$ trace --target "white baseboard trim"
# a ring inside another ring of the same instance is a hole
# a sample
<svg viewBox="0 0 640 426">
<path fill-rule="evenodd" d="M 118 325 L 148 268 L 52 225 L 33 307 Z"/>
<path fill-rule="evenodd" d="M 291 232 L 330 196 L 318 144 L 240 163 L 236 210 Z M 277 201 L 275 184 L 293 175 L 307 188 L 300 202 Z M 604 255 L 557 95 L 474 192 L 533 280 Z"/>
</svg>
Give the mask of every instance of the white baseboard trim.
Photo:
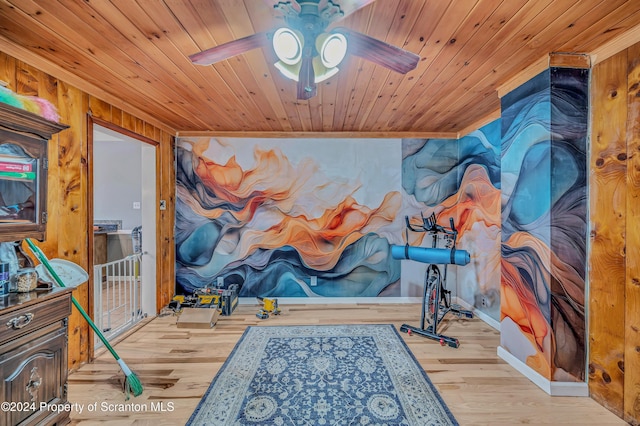
<svg viewBox="0 0 640 426">
<path fill-rule="evenodd" d="M 321 297 L 277 297 L 279 305 L 296 304 L 365 304 L 369 303 L 374 304 L 405 304 L 422 303 L 422 297 L 329 297 L 325 298 Z M 500 323 L 486 314 L 472 306 L 467 302 L 455 296 L 451 302 L 458 304 L 464 308 L 473 311 L 474 315 L 493 328 L 500 332 Z M 256 298 L 242 297 L 239 300 L 239 304 L 248 305 L 257 305 L 259 304 Z"/>
<path fill-rule="evenodd" d="M 292 304 L 378 304 L 400 304 L 421 303 L 423 298 L 415 297 L 325 297 L 277 297 L 279 305 Z M 241 297 L 238 304 L 255 305 L 259 304 L 257 298 Z"/>
<path fill-rule="evenodd" d="M 499 322 L 483 312 L 479 310 L 467 302 L 462 299 L 458 297 L 453 297 L 452 303 L 460 304 L 464 309 L 471 310 L 474 314 L 474 315 L 493 328 L 499 332 L 500 330 L 500 324 Z"/>
<path fill-rule="evenodd" d="M 547 379 L 515 357 L 500 345 L 497 349 L 497 355 L 519 372 L 530 380 L 545 392 L 552 396 L 589 397 L 588 384 L 585 382 L 563 382 L 551 381 Z"/>
</svg>

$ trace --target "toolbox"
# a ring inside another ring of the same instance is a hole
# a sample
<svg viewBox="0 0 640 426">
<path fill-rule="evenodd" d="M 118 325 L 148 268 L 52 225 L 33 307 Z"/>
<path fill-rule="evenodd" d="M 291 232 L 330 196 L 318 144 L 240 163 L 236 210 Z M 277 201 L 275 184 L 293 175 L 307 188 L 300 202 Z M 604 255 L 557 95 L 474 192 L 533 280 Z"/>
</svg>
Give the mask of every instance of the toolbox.
<svg viewBox="0 0 640 426">
<path fill-rule="evenodd" d="M 226 316 L 230 315 L 234 311 L 238 304 L 238 285 L 230 285 L 228 289 L 222 290 L 221 297 L 220 307 L 222 316 Z"/>
</svg>

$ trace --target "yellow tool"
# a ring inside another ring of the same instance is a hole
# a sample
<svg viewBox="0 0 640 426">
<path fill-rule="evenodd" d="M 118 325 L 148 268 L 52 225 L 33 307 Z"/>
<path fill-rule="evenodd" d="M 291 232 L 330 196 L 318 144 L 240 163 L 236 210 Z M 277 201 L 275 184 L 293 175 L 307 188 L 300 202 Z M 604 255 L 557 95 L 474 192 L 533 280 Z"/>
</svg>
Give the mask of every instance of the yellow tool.
<svg viewBox="0 0 640 426">
<path fill-rule="evenodd" d="M 221 302 L 221 298 L 220 294 L 210 294 L 197 291 L 194 295 L 175 295 L 172 300 L 171 307 L 175 310 L 179 310 L 183 307 L 203 307 L 220 308 Z"/>
<path fill-rule="evenodd" d="M 277 299 L 265 298 L 258 297 L 258 300 L 263 303 L 263 309 L 268 312 L 276 314 L 280 313 L 281 310 L 278 306 L 278 301 Z"/>
<path fill-rule="evenodd" d="M 198 294 L 200 295 L 197 295 L 198 299 L 197 305 L 200 306 L 214 306 L 219 307 L 220 305 L 220 295 L 216 294 L 202 295 Z"/>
<path fill-rule="evenodd" d="M 269 316 L 269 314 L 278 315 L 282 312 L 278 305 L 278 300 L 274 298 L 270 298 L 256 297 L 263 305 L 263 306 L 256 315 L 259 319 L 267 319 Z"/>
</svg>

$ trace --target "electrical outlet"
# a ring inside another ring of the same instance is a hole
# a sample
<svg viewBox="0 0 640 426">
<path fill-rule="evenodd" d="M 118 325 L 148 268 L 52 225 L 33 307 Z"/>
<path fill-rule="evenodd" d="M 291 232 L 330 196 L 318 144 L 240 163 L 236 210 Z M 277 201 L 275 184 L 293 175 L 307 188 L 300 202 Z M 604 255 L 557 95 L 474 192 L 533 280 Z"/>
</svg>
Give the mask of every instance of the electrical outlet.
<svg viewBox="0 0 640 426">
<path fill-rule="evenodd" d="M 141 203 L 139 202 L 133 202 L 133 209 L 141 209 Z"/>
<path fill-rule="evenodd" d="M 317 276 L 310 276 L 310 286 L 317 286 Z"/>
<path fill-rule="evenodd" d="M 489 304 L 487 304 L 487 300 L 486 297 L 483 296 L 481 300 L 482 306 L 486 306 L 485 307 Z"/>
<path fill-rule="evenodd" d="M 224 283 L 224 278 L 220 276 L 218 277 L 217 278 L 217 286 L 219 287 L 223 287 Z"/>
</svg>

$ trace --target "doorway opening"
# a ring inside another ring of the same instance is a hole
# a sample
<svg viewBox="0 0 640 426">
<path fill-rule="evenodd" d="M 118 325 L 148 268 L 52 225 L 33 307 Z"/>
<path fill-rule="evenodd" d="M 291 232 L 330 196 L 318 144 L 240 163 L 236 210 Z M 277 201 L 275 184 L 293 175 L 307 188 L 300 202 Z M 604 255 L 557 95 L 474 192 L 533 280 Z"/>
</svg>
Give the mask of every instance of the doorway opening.
<svg viewBox="0 0 640 426">
<path fill-rule="evenodd" d="M 94 231 L 89 240 L 93 242 L 93 250 L 89 257 L 90 276 L 89 297 L 95 323 L 109 340 L 129 330 L 144 318 L 156 315 L 156 208 L 158 204 L 156 193 L 156 173 L 157 143 L 108 123 L 93 119 L 90 123 L 89 130 L 91 136 L 89 170 L 92 194 L 90 213 Z M 93 350 L 100 347 L 103 342 L 94 338 Z"/>
</svg>

